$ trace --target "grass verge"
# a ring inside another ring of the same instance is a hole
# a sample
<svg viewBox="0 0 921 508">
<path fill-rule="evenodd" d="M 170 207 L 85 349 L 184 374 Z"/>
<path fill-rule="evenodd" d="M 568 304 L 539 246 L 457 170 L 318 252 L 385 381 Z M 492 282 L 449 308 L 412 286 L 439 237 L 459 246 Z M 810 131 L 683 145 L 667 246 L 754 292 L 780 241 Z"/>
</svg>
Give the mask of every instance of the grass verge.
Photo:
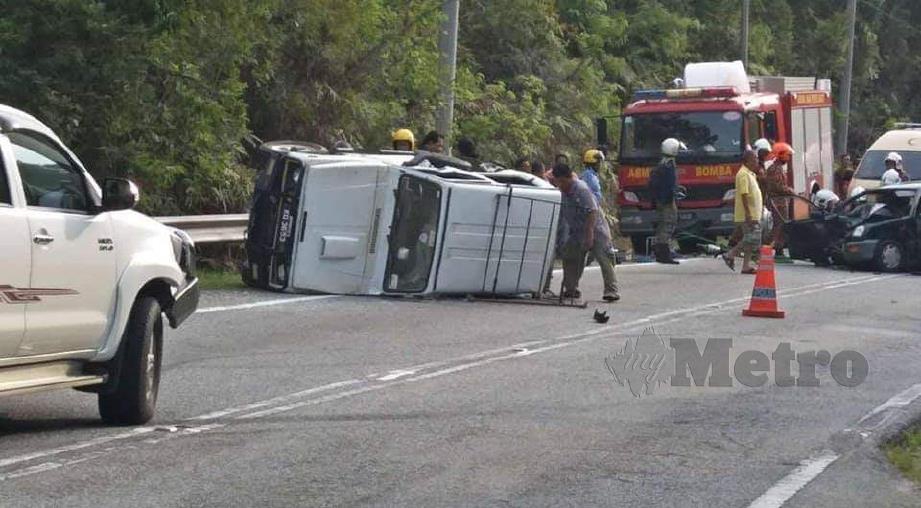
<svg viewBox="0 0 921 508">
<path fill-rule="evenodd" d="M 239 272 L 234 270 L 225 270 L 213 268 L 199 268 L 198 273 L 200 288 L 204 290 L 227 289 L 240 289 L 246 287 L 242 280 Z"/>
<path fill-rule="evenodd" d="M 889 459 L 904 475 L 921 485 L 921 425 L 917 425 L 912 427 L 899 438 L 885 445 L 884 450 Z"/>
</svg>

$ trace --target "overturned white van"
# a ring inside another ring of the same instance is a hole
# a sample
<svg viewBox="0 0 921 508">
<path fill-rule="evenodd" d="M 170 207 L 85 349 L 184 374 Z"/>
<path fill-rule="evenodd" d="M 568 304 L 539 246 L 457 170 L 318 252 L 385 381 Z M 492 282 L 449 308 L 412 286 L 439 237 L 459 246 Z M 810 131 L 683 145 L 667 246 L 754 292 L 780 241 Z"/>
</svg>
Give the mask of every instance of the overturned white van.
<svg viewBox="0 0 921 508">
<path fill-rule="evenodd" d="M 243 277 L 249 285 L 282 291 L 346 294 L 477 294 L 502 295 L 539 293 L 552 264 L 561 197 L 559 191 L 541 179 L 518 171 L 479 173 L 464 170 L 465 161 L 429 154 L 412 155 L 374 154 L 325 155 L 293 151 L 280 155 L 255 190 L 249 223 Z"/>
</svg>

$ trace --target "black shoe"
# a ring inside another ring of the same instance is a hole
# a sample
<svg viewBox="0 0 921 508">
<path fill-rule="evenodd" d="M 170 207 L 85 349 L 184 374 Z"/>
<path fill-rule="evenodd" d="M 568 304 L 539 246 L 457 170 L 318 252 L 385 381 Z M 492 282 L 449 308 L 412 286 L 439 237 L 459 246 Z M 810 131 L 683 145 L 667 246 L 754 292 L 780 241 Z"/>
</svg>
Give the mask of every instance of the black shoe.
<svg viewBox="0 0 921 508">
<path fill-rule="evenodd" d="M 672 264 L 676 265 L 680 263 L 672 257 L 672 254 L 667 244 L 656 244 L 654 247 L 655 258 L 656 262 L 663 264 Z"/>
<path fill-rule="evenodd" d="M 603 295 L 603 300 L 607 302 L 615 302 L 620 300 L 620 297 L 618 293 L 611 293 Z"/>
<path fill-rule="evenodd" d="M 567 290 L 563 291 L 562 296 L 562 298 L 567 299 L 581 299 L 581 291 L 577 289 L 573 290 Z"/>
</svg>

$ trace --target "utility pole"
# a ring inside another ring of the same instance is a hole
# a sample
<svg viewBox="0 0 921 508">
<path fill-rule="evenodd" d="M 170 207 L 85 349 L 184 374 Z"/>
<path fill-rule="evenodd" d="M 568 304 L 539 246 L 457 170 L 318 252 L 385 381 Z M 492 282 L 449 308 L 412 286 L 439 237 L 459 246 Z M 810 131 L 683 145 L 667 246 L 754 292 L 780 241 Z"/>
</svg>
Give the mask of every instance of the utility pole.
<svg viewBox="0 0 921 508">
<path fill-rule="evenodd" d="M 847 154 L 850 107 L 851 103 L 851 89 L 853 69 L 855 36 L 856 14 L 856 0 L 849 0 L 848 5 L 848 21 L 849 39 L 847 55 L 847 60 L 841 84 L 841 93 L 839 107 L 841 114 L 841 123 L 839 127 L 838 135 L 837 152 L 840 154 Z"/>
<path fill-rule="evenodd" d="M 743 64 L 746 70 L 748 69 L 749 57 L 748 59 L 749 52 L 749 48 L 750 4 L 750 0 L 743 0 L 742 13 L 741 43 L 742 57 Z"/>
<path fill-rule="evenodd" d="M 437 114 L 436 127 L 439 133 L 445 136 L 445 151 L 450 154 L 451 150 L 451 135 L 455 97 L 454 96 L 454 87 L 456 75 L 456 62 L 460 0 L 443 0 L 443 12 L 444 18 L 439 33 L 439 63 L 440 85 L 439 109 Z"/>
</svg>

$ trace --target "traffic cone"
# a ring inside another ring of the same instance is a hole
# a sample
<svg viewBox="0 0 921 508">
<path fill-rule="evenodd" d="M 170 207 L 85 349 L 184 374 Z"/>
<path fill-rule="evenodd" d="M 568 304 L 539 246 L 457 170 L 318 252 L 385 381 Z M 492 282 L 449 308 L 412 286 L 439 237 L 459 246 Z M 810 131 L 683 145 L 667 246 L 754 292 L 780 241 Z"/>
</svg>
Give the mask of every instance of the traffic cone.
<svg viewBox="0 0 921 508">
<path fill-rule="evenodd" d="M 742 312 L 743 316 L 758 317 L 784 318 L 785 313 L 777 308 L 774 253 L 772 246 L 761 246 L 761 253 L 749 307 Z"/>
</svg>

